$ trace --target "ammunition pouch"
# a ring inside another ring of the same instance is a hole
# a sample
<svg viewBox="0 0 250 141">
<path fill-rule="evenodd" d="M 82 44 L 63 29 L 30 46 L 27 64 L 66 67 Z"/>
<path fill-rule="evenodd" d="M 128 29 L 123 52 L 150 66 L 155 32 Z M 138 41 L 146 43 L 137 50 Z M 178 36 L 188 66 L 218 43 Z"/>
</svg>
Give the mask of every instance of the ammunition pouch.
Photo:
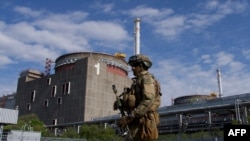
<svg viewBox="0 0 250 141">
<path fill-rule="evenodd" d="M 136 100 L 135 95 L 130 92 L 128 93 L 127 93 L 123 95 L 123 99 L 122 100 L 126 110 L 129 112 L 130 112 L 135 108 L 135 104 Z"/>
</svg>

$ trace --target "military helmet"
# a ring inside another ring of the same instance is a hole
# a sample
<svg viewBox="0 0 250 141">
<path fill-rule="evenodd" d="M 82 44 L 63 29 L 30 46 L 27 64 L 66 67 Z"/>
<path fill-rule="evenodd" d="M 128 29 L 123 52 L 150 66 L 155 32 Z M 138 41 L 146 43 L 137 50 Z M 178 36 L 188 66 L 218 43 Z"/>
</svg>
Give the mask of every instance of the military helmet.
<svg viewBox="0 0 250 141">
<path fill-rule="evenodd" d="M 146 56 L 141 54 L 137 54 L 135 55 L 134 55 L 130 57 L 128 62 L 129 64 L 129 65 L 133 66 L 134 64 L 141 63 L 146 67 L 149 68 L 152 66 L 152 62 L 149 58 L 149 57 Z"/>
</svg>

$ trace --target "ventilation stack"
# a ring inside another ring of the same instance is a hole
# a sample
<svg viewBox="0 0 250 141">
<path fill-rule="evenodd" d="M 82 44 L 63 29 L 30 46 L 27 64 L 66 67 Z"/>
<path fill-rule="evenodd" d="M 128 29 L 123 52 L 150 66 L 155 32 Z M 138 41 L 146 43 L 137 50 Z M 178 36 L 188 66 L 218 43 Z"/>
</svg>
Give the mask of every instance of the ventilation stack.
<svg viewBox="0 0 250 141">
<path fill-rule="evenodd" d="M 223 97 L 222 90 L 222 85 L 221 78 L 221 74 L 220 69 L 215 70 L 217 71 L 218 87 L 219 89 L 219 96 L 220 98 Z"/>
<path fill-rule="evenodd" d="M 134 53 L 136 54 L 140 54 L 140 18 L 136 18 L 134 22 L 135 22 L 134 29 L 135 40 L 134 47 Z"/>
</svg>

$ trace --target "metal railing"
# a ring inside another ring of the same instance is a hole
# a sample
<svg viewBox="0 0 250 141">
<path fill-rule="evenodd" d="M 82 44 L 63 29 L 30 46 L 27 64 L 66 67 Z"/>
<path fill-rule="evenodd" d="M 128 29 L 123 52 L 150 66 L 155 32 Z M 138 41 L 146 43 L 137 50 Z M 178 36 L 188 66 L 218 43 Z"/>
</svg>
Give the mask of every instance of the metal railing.
<svg viewBox="0 0 250 141">
<path fill-rule="evenodd" d="M 5 134 L 3 136 L 2 134 L 2 139 L 0 141 L 89 141 L 87 139 L 83 139 L 69 138 L 51 137 L 40 137 L 39 139 L 35 139 L 32 137 L 24 136 L 26 137 L 19 135 L 21 136 L 17 136 L 10 138 Z M 167 138 L 163 137 L 160 135 L 158 140 L 156 141 L 166 141 L 164 140 L 173 141 L 223 141 L 223 139 L 222 137 L 218 137 L 213 135 L 204 135 L 203 137 L 199 138 L 187 138 L 183 137 L 183 136 L 182 132 L 181 134 L 175 134 L 173 138 Z M 100 141 L 102 140 L 96 139 L 96 141 Z M 114 140 L 111 141 L 119 141 L 114 139 Z M 93 140 L 94 139 L 90 140 L 93 141 Z"/>
</svg>

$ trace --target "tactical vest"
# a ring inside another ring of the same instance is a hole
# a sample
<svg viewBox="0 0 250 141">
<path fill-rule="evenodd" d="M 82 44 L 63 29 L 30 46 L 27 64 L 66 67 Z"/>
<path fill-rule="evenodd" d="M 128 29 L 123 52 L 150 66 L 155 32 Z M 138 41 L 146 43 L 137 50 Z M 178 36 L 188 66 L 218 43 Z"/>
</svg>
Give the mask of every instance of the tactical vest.
<svg viewBox="0 0 250 141">
<path fill-rule="evenodd" d="M 133 109 L 139 105 L 142 100 L 143 96 L 142 95 L 142 90 L 141 85 L 142 81 L 142 77 L 141 77 L 137 80 L 136 78 L 132 78 L 133 82 L 131 86 L 130 91 L 126 94 L 123 95 L 123 99 L 122 99 L 124 107 L 128 114 L 129 113 L 133 110 Z M 152 74 L 147 74 L 145 75 L 150 75 L 153 79 L 154 80 L 155 94 L 155 100 L 152 106 L 150 107 L 151 111 L 156 111 L 159 106 L 160 106 L 160 102 L 161 90 L 159 82 L 156 80 Z"/>
</svg>

